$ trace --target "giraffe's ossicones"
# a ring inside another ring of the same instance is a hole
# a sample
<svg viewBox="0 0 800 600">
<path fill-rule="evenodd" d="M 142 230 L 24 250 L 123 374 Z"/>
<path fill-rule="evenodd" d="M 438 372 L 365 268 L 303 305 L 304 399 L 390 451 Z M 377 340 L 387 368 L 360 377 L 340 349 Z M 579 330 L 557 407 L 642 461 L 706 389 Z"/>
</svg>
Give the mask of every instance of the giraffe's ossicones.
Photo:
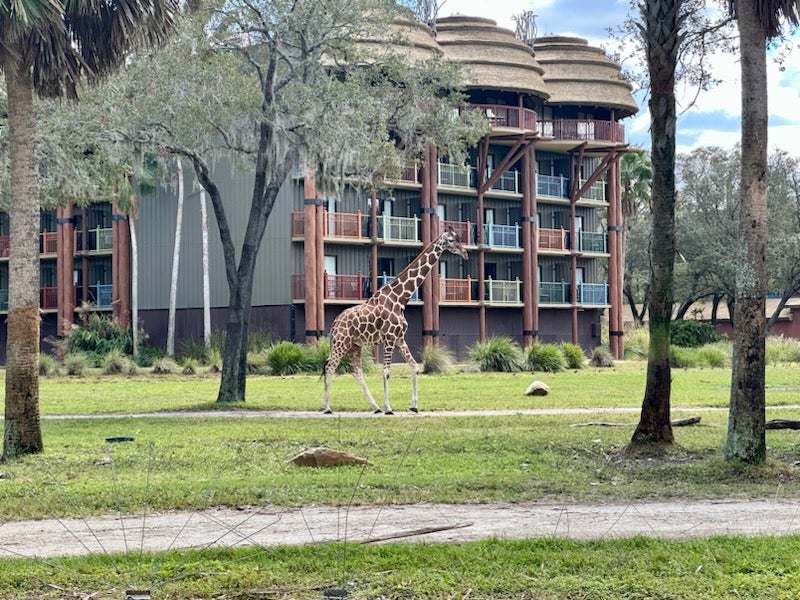
<svg viewBox="0 0 800 600">
<path fill-rule="evenodd" d="M 376 291 L 373 296 L 362 303 L 346 309 L 333 321 L 329 332 L 330 344 L 330 353 L 324 369 L 323 413 L 330 413 L 329 394 L 331 381 L 341 360 L 347 355 L 350 361 L 352 374 L 356 378 L 375 413 L 393 414 L 388 397 L 388 381 L 393 352 L 396 347 L 412 371 L 412 395 L 410 411 L 418 412 L 417 383 L 419 368 L 408 347 L 405 338 L 408 325 L 404 315 L 405 306 L 439 260 L 444 251 L 449 251 L 467 260 L 468 256 L 453 229 L 448 229 L 441 236 L 426 247 L 399 275 Z M 384 345 L 383 376 L 383 412 L 376 403 L 364 379 L 361 364 L 361 348 L 371 348 L 382 341 Z"/>
</svg>

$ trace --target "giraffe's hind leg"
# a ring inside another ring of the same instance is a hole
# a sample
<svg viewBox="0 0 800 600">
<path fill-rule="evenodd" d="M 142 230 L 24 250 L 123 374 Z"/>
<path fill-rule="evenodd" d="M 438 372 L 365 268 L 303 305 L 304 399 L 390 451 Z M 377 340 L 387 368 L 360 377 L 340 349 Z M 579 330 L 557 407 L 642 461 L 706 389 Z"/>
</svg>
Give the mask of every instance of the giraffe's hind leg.
<svg viewBox="0 0 800 600">
<path fill-rule="evenodd" d="M 391 408 L 389 401 L 388 383 L 389 381 L 391 363 L 394 347 L 394 345 L 385 341 L 384 352 L 383 377 L 384 397 L 383 396 L 384 407 L 384 414 L 390 415 L 394 414 Z"/>
<path fill-rule="evenodd" d="M 325 364 L 323 371 L 324 379 L 324 389 L 322 402 L 324 414 L 333 414 L 329 404 L 329 396 L 331 381 L 342 358 L 344 353 L 340 344 L 336 344 L 332 341 L 331 345 L 329 357 Z"/>
<path fill-rule="evenodd" d="M 402 356 L 406 362 L 411 368 L 412 372 L 412 394 L 410 411 L 417 413 L 418 409 L 417 405 L 418 401 L 418 378 L 419 368 L 418 364 L 411 353 L 405 340 L 401 339 L 398 344 L 398 348 Z"/>
<path fill-rule="evenodd" d="M 361 361 L 361 346 L 354 346 L 348 353 L 351 366 L 351 372 L 360 385 L 365 396 L 369 402 L 375 414 L 382 412 L 378 405 L 375 401 L 364 379 Z"/>
</svg>

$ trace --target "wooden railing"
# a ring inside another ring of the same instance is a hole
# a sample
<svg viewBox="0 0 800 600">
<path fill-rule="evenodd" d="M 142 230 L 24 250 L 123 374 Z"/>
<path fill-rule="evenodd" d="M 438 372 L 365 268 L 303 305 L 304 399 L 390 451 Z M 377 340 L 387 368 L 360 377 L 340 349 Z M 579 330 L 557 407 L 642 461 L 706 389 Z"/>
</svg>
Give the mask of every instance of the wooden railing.
<svg viewBox="0 0 800 600">
<path fill-rule="evenodd" d="M 539 120 L 539 133 L 545 137 L 551 137 L 558 140 L 594 141 L 603 141 L 617 143 L 624 143 L 625 139 L 624 126 L 614 121 L 606 121 L 587 119 L 556 119 L 552 120 Z"/>
<path fill-rule="evenodd" d="M 562 228 L 558 229 L 538 228 L 538 248 L 541 249 L 557 250 L 562 251 L 566 249 L 566 231 Z"/>
<path fill-rule="evenodd" d="M 47 255 L 57 254 L 58 248 L 58 236 L 57 232 L 43 231 L 40 235 L 40 254 Z"/>
<path fill-rule="evenodd" d="M 531 109 L 513 106 L 490 104 L 470 104 L 465 107 L 465 110 L 479 110 L 483 112 L 492 128 L 510 128 L 523 129 L 529 131 L 537 131 L 537 113 Z"/>
</svg>

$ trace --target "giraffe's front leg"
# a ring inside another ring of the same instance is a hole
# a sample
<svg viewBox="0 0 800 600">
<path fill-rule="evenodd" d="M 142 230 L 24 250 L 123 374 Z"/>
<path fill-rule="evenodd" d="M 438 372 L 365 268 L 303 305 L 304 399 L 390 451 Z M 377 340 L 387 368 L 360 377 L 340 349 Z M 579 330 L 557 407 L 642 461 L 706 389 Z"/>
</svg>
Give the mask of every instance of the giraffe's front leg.
<svg viewBox="0 0 800 600">
<path fill-rule="evenodd" d="M 410 411 L 417 413 L 418 409 L 417 405 L 418 401 L 418 378 L 419 368 L 418 364 L 411 353 L 404 339 L 403 338 L 398 346 L 400 352 L 407 364 L 411 367 L 412 373 L 412 393 Z"/>
<path fill-rule="evenodd" d="M 384 350 L 383 378 L 384 396 L 383 400 L 384 404 L 384 413 L 391 416 L 393 413 L 389 401 L 389 396 L 388 385 L 390 374 L 390 369 L 394 346 L 386 343 Z"/>
</svg>

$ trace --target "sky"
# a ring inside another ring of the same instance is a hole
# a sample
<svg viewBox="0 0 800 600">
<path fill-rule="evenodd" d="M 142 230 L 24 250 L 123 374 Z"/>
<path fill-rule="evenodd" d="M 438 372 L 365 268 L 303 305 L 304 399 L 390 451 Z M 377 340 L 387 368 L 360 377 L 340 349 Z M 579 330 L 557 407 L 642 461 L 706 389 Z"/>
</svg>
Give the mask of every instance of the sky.
<svg viewBox="0 0 800 600">
<path fill-rule="evenodd" d="M 613 44 L 607 30 L 619 28 L 630 10 L 630 0 L 464 0 L 440 0 L 439 17 L 457 14 L 488 18 L 513 31 L 516 26 L 511 16 L 531 9 L 536 15 L 538 35 L 572 35 L 587 39 L 590 45 L 606 48 Z M 699 146 L 715 146 L 730 148 L 740 140 L 740 75 L 737 55 L 716 55 L 710 63 L 713 74 L 721 82 L 695 99 L 696 90 L 678 88 L 678 153 L 685 153 Z M 772 61 L 768 61 L 769 141 L 771 149 L 781 148 L 800 158 L 800 47 L 787 58 L 782 70 Z M 640 147 L 649 147 L 649 119 L 646 97 L 642 91 L 633 95 L 640 107 L 639 113 L 623 121 L 629 142 Z"/>
</svg>

